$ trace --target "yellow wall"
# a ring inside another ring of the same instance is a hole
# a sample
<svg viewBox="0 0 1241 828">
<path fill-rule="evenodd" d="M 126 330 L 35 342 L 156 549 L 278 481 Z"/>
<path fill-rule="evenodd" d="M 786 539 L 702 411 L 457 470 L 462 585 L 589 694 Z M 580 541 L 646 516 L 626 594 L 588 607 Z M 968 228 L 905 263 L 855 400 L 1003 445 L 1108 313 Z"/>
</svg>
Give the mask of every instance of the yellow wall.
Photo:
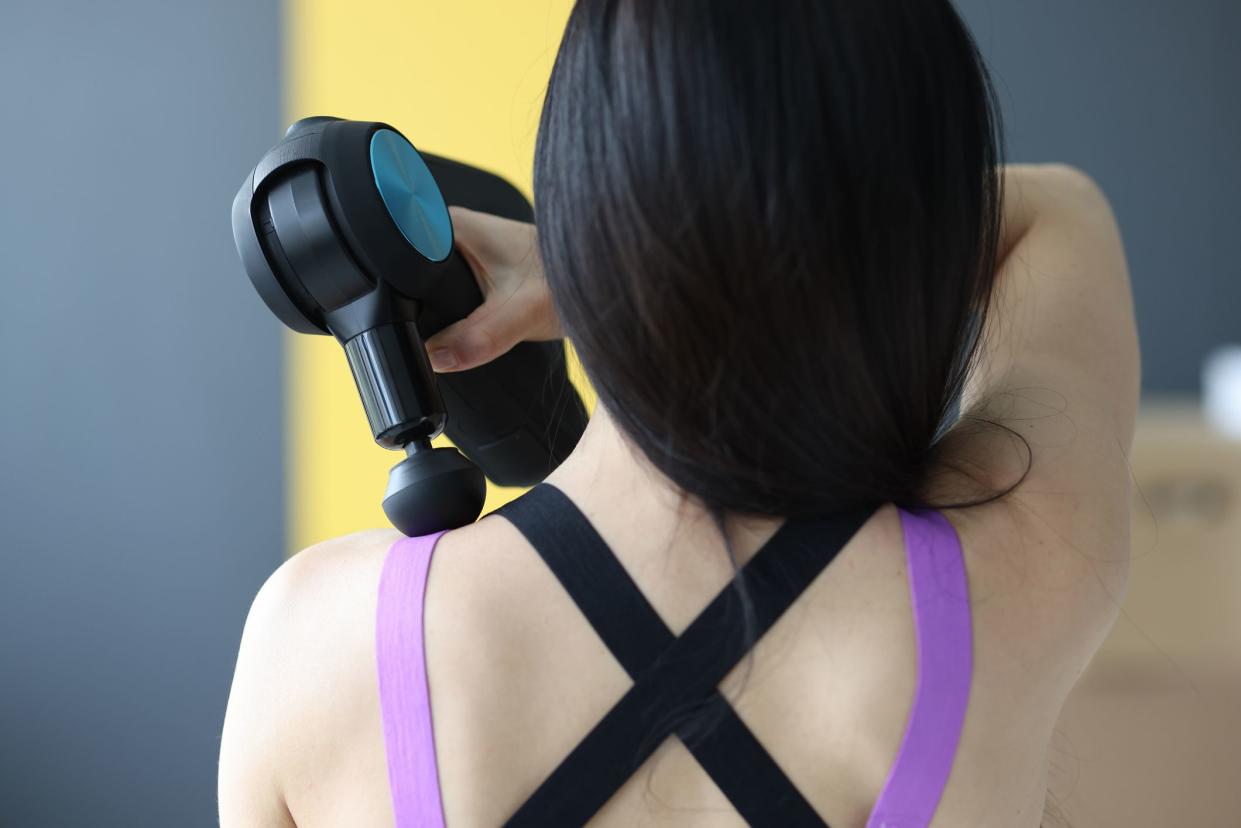
<svg viewBox="0 0 1241 828">
<path fill-rule="evenodd" d="M 419 148 L 499 172 L 530 196 L 533 150 L 542 95 L 572 0 L 285 0 L 287 121 L 316 114 L 393 123 Z M 389 468 L 403 457 L 375 446 L 341 348 L 333 338 L 289 334 L 286 340 L 288 443 L 287 485 L 290 552 L 320 540 L 365 528 L 388 525 L 380 506 Z M 520 491 L 489 486 L 486 511 L 515 496 Z M 584 390 L 580 369 L 573 363 L 574 382 Z M 435 445 L 449 444 L 442 435 Z"/>
</svg>

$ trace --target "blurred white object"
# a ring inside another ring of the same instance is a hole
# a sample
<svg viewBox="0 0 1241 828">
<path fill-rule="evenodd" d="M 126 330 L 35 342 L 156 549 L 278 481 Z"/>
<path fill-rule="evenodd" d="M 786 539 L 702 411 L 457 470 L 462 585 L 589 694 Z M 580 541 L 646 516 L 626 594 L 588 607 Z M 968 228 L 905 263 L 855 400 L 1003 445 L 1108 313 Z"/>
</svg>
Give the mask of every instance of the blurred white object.
<svg viewBox="0 0 1241 828">
<path fill-rule="evenodd" d="M 1205 416 L 1211 425 L 1226 436 L 1241 440 L 1241 345 L 1227 345 L 1216 349 L 1210 353 L 1204 363 L 1202 376 L 1203 386 L 1203 404 Z"/>
</svg>

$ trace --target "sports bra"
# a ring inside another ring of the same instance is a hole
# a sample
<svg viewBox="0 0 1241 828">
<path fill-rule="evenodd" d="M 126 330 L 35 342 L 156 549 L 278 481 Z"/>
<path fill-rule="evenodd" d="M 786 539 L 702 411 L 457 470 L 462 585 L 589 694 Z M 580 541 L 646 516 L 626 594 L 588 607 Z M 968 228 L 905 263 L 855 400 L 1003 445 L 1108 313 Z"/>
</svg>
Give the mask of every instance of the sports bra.
<svg viewBox="0 0 1241 828">
<path fill-rule="evenodd" d="M 716 689 L 721 680 L 873 514 L 874 508 L 823 518 L 787 520 L 680 636 L 673 636 L 587 519 L 560 489 L 543 482 L 497 510 L 522 532 L 635 683 L 505 823 L 507 827 L 584 825 L 670 735 L 677 735 L 747 823 L 754 826 L 826 826 Z M 917 683 L 906 728 L 894 763 L 867 822 L 867 828 L 921 828 L 930 824 L 951 770 L 968 701 L 972 669 L 972 633 L 968 589 L 959 540 L 951 523 L 939 511 L 898 509 L 905 542 L 917 651 Z M 380 580 L 376 624 L 376 647 L 380 703 L 391 794 L 397 828 L 440 828 L 444 825 L 423 641 L 423 608 L 431 557 L 442 532 L 399 540 L 387 552 Z M 750 597 L 748 609 L 740 597 L 739 580 Z"/>
</svg>

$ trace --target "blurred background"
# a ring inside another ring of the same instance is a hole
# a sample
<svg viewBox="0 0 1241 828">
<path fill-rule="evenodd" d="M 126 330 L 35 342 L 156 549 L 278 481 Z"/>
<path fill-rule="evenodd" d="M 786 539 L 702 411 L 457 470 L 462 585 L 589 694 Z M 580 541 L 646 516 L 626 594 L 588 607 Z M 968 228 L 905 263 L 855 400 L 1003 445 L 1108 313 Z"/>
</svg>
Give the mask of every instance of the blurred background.
<svg viewBox="0 0 1241 828">
<path fill-rule="evenodd" d="M 237 261 L 228 219 L 232 197 L 248 171 L 293 118 L 316 114 L 389 121 L 421 148 L 500 172 L 529 194 L 535 123 L 569 0 L 405 0 L 213 0 L 209 2 L 4 0 L 0 7 L 0 143 L 4 181 L 0 188 L 0 419 L 0 826 L 214 825 L 218 738 L 245 612 L 260 584 L 287 554 L 317 540 L 385 523 L 378 504 L 393 456 L 373 445 L 340 349 L 332 339 L 288 336 L 258 298 Z M 1237 369 L 1224 346 L 1241 342 L 1241 257 L 1237 193 L 1241 191 L 1241 5 L 1234 0 L 957 0 L 993 70 L 1006 116 L 1011 161 L 1065 161 L 1087 170 L 1109 194 L 1126 238 L 1143 349 L 1145 395 L 1135 451 L 1134 572 L 1118 626 L 1070 700 L 1053 748 L 1052 793 L 1075 826 L 1241 825 L 1241 723 L 1235 710 L 1241 680 L 1241 446 Z M 515 494 L 493 489 L 489 508 Z"/>
</svg>

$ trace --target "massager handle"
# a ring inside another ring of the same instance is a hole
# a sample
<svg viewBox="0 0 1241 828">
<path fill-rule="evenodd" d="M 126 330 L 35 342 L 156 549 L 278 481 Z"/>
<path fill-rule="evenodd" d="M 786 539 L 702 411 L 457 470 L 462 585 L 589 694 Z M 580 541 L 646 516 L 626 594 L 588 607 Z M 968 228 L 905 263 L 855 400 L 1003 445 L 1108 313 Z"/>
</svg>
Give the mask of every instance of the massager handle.
<svg viewBox="0 0 1241 828">
<path fill-rule="evenodd" d="M 523 342 L 495 360 L 470 370 L 435 375 L 448 412 L 446 433 L 499 486 L 529 486 L 549 474 L 573 450 L 589 418 L 577 391 L 568 380 L 563 341 Z M 533 207 L 515 187 L 497 176 L 457 162 L 423 153 L 447 203 L 522 221 L 533 221 Z M 475 276 L 462 256 L 454 250 L 436 283 L 424 297 L 416 325 L 424 340 L 473 311 L 484 301 Z"/>
<path fill-rule="evenodd" d="M 542 480 L 572 451 L 585 427 L 588 415 L 575 388 L 568 381 L 563 342 L 522 342 L 493 361 L 466 371 L 432 374 L 424 353 L 413 353 L 426 339 L 472 312 L 484 299 L 472 269 L 457 250 L 423 276 L 417 302 L 393 294 L 386 286 L 328 314 L 332 330 L 341 336 L 378 442 L 393 449 L 411 435 L 394 426 L 411 420 L 406 411 L 428 412 L 439 407 L 426 395 L 438 393 L 448 414 L 443 432 L 499 486 L 529 486 Z M 495 175 L 444 158 L 422 153 L 447 203 L 516 220 L 532 221 L 534 211 L 520 191 Z M 379 352 L 406 354 L 400 362 L 408 377 L 387 373 L 372 385 L 365 380 L 372 372 L 386 368 Z M 401 320 L 415 318 L 416 331 L 409 331 Z M 368 400 L 368 395 L 387 395 L 387 401 Z M 375 421 L 387 413 L 393 423 Z"/>
</svg>

